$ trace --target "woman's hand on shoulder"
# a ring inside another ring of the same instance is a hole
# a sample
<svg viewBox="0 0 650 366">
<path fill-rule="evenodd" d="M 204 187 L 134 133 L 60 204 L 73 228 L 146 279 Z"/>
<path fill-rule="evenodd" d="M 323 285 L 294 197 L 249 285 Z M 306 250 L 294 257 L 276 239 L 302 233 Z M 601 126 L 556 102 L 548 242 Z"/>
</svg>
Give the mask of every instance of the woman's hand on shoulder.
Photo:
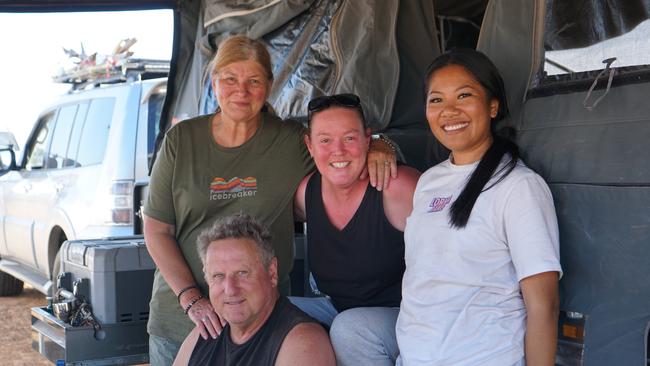
<svg viewBox="0 0 650 366">
<path fill-rule="evenodd" d="M 221 332 L 225 323 L 214 310 L 208 298 L 203 297 L 196 301 L 190 308 L 187 313 L 188 316 L 195 324 L 199 330 L 201 337 L 208 340 L 208 337 L 217 338 Z"/>
<path fill-rule="evenodd" d="M 368 176 L 371 185 L 380 191 L 389 187 L 391 179 L 396 179 L 398 176 L 398 172 L 396 160 L 396 153 L 392 146 L 382 139 L 371 139 L 370 146 L 367 157 L 367 167 L 361 173 L 360 179 L 364 179 Z"/>
</svg>

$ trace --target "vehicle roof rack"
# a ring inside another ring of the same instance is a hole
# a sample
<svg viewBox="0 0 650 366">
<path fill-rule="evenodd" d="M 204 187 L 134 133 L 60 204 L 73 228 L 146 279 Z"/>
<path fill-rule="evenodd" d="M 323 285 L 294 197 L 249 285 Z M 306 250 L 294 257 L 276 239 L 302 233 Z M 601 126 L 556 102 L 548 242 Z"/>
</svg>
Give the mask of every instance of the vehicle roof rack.
<svg viewBox="0 0 650 366">
<path fill-rule="evenodd" d="M 99 65 L 80 65 L 59 75 L 53 77 L 54 82 L 71 84 L 73 90 L 82 89 L 89 85 L 94 85 L 115 83 L 164 77 L 168 75 L 170 66 L 169 61 L 163 60 L 132 58 L 119 59 L 118 62 L 111 62 L 110 59 Z"/>
<path fill-rule="evenodd" d="M 96 53 L 87 56 L 82 42 L 80 54 L 72 49 L 62 49 L 75 64 L 73 68 L 62 71 L 53 77 L 54 82 L 72 84 L 72 90 L 78 90 L 90 85 L 98 86 L 102 84 L 116 83 L 128 81 L 142 80 L 168 76 L 170 66 L 169 61 L 152 59 L 132 58 L 133 52 L 128 50 L 137 42 L 137 38 L 125 38 L 118 42 L 111 55 L 105 56 L 100 56 Z"/>
</svg>

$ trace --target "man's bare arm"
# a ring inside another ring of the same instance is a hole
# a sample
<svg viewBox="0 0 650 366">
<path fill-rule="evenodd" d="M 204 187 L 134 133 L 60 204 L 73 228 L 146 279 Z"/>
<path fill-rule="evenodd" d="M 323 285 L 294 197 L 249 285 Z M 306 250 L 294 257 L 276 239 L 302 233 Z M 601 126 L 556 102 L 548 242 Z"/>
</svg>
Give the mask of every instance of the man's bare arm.
<svg viewBox="0 0 650 366">
<path fill-rule="evenodd" d="M 195 327 L 188 335 L 182 344 L 176 357 L 174 361 L 173 366 L 185 366 L 189 364 L 189 360 L 196 345 L 198 338 L 200 334 L 199 329 Z"/>
<path fill-rule="evenodd" d="M 336 362 L 335 355 L 328 336 L 322 326 L 316 323 L 302 323 L 295 326 L 287 335 L 279 351 L 275 366 L 300 366 L 304 365 L 317 366 L 335 366 Z"/>
</svg>

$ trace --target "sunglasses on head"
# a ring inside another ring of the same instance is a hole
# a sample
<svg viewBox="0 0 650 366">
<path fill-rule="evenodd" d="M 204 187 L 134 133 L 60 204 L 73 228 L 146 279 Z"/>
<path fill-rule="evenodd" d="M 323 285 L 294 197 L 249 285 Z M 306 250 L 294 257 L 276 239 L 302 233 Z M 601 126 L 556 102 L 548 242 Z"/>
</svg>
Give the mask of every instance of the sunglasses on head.
<svg viewBox="0 0 650 366">
<path fill-rule="evenodd" d="M 359 97 L 354 94 L 346 93 L 344 94 L 339 94 L 328 96 L 323 96 L 312 99 L 308 104 L 308 120 L 311 121 L 313 114 L 319 111 L 329 108 L 333 106 L 338 106 L 357 109 L 361 114 L 362 118 L 364 116 Z"/>
</svg>

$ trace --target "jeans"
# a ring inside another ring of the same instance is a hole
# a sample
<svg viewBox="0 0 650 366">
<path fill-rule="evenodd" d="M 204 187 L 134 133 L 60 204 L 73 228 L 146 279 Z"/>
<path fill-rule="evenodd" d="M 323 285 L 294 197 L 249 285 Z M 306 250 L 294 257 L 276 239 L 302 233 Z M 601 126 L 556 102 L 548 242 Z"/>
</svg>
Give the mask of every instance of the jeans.
<svg viewBox="0 0 650 366">
<path fill-rule="evenodd" d="M 334 319 L 338 313 L 329 299 L 325 297 L 314 297 L 310 298 L 306 297 L 289 297 L 289 300 L 295 305 L 303 311 L 318 321 L 329 330 Z"/>
<path fill-rule="evenodd" d="M 149 362 L 151 366 L 171 366 L 180 348 L 181 344 L 166 338 L 149 334 Z"/>
<path fill-rule="evenodd" d="M 399 311 L 399 307 L 363 307 L 345 310 L 335 317 L 330 330 L 330 337 L 336 356 L 338 366 L 357 365 L 390 366 L 394 365 L 399 354 L 395 331 L 396 322 Z"/>
<path fill-rule="evenodd" d="M 399 354 L 396 338 L 395 329 L 399 308 L 395 307 L 362 307 L 350 309 L 338 313 L 328 298 L 324 297 L 311 298 L 292 297 L 288 298 L 292 303 L 324 325 L 329 327 L 330 338 L 336 355 L 337 365 L 342 366 L 352 365 L 357 366 L 371 365 L 373 366 L 394 365 Z"/>
</svg>

